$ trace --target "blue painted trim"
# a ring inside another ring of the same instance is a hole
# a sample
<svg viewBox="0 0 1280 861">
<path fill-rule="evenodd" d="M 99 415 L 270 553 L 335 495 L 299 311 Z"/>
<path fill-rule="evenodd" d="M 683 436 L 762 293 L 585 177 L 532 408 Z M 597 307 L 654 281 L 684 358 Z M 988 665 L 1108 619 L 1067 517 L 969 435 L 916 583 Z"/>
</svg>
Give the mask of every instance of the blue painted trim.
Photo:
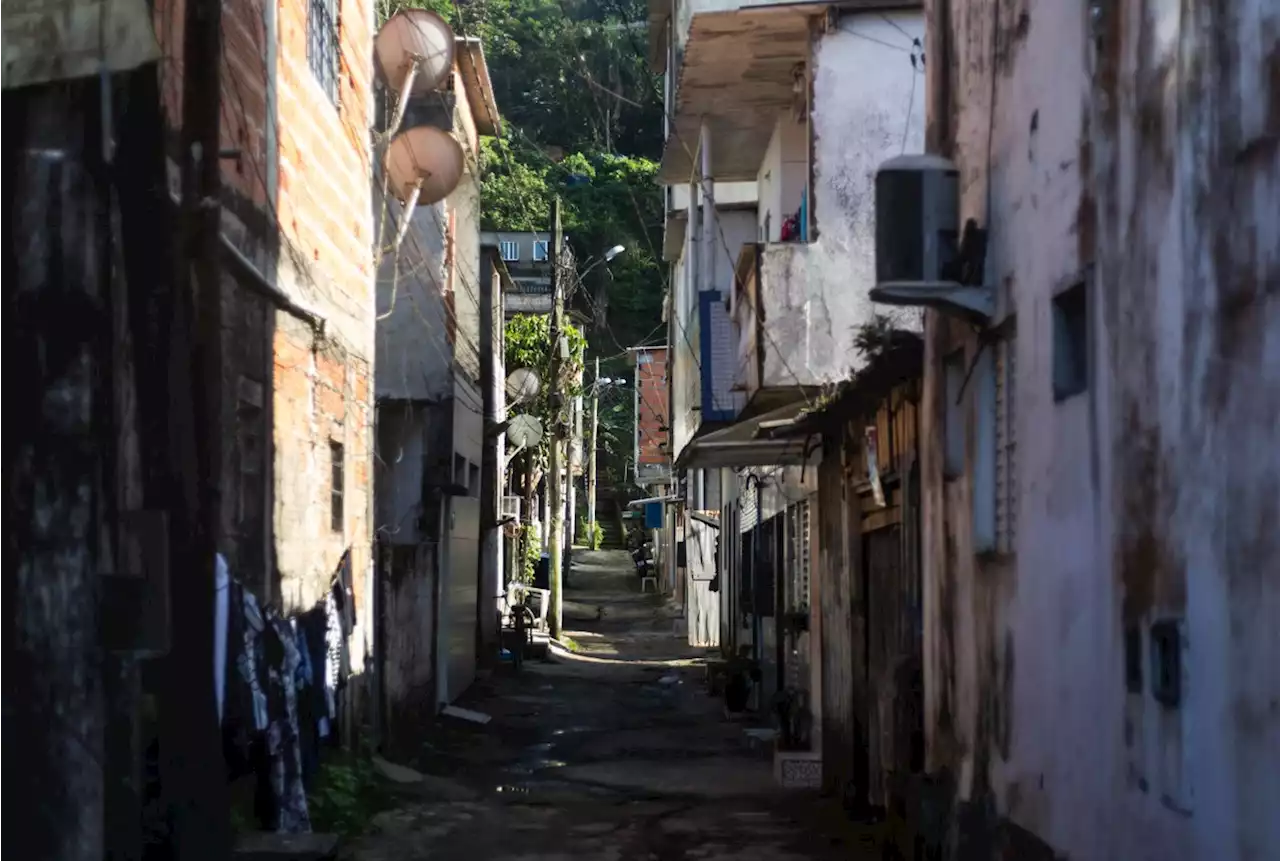
<svg viewBox="0 0 1280 861">
<path fill-rule="evenodd" d="M 731 408 L 716 408 L 715 400 L 712 345 L 711 310 L 713 305 L 722 301 L 721 290 L 704 290 L 699 293 L 701 383 L 702 399 L 702 421 L 729 422 L 736 418 L 736 412 Z"/>
<path fill-rule="evenodd" d="M 799 226 L 800 241 L 804 242 L 808 242 L 808 230 L 809 222 L 808 211 L 807 188 L 802 191 L 802 197 L 800 209 Z"/>
</svg>

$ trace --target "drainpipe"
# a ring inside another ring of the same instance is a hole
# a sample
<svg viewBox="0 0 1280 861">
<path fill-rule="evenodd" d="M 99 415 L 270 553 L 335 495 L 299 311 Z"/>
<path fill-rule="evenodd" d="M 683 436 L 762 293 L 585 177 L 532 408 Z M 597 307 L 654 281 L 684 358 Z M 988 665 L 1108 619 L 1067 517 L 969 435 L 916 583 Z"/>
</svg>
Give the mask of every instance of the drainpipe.
<svg viewBox="0 0 1280 861">
<path fill-rule="evenodd" d="M 716 289 L 715 272 L 716 257 L 715 252 L 717 235 L 712 164 L 711 135 L 709 126 L 704 122 L 701 127 L 699 152 L 700 156 L 700 174 L 702 189 L 702 217 L 701 280 L 699 290 L 712 290 Z"/>
<path fill-rule="evenodd" d="M 278 52 L 278 0 L 266 0 L 263 5 L 265 44 L 266 85 L 265 90 L 265 143 L 266 155 L 265 176 L 266 192 L 271 213 L 278 212 L 278 174 L 279 158 L 278 135 L 278 93 L 277 74 Z"/>
<path fill-rule="evenodd" d="M 447 677 L 447 639 L 445 631 L 448 621 L 443 605 L 447 592 L 444 586 L 445 577 L 451 566 L 448 558 L 450 517 L 452 497 L 446 492 L 440 490 L 440 497 L 435 564 L 434 598 L 432 611 L 433 621 L 434 683 L 437 713 L 449 704 Z"/>
</svg>

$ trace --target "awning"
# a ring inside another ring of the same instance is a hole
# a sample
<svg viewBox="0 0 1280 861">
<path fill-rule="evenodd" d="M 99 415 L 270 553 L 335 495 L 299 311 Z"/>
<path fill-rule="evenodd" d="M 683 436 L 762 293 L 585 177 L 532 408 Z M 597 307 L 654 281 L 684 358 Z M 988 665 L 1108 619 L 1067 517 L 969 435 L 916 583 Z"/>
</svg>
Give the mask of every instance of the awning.
<svg viewBox="0 0 1280 861">
<path fill-rule="evenodd" d="M 780 112 L 790 110 L 795 100 L 795 75 L 797 67 L 810 59 L 810 20 L 827 8 L 826 3 L 752 7 L 733 11 L 694 14 L 680 70 L 671 129 L 660 166 L 659 181 L 667 184 L 688 182 L 693 172 L 701 124 L 707 121 L 711 134 L 712 176 L 719 181 L 755 180 Z"/>
<path fill-rule="evenodd" d="M 806 439 L 790 437 L 779 439 L 769 438 L 767 430 L 780 422 L 789 423 L 805 409 L 806 403 L 801 401 L 736 423 L 694 439 L 685 446 L 675 465 L 676 469 L 705 469 L 797 465 L 804 464 L 813 451 Z"/>
</svg>

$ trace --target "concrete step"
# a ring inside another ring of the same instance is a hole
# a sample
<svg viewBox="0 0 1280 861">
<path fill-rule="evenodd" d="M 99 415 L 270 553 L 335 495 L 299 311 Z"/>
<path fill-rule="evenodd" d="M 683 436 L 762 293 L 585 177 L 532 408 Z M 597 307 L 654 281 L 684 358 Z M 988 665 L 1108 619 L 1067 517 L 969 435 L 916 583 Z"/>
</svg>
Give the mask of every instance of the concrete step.
<svg viewBox="0 0 1280 861">
<path fill-rule="evenodd" d="M 282 834 L 267 832 L 249 832 L 237 836 L 231 857 L 235 861 L 329 861 L 336 858 L 338 835 L 324 833 Z"/>
</svg>

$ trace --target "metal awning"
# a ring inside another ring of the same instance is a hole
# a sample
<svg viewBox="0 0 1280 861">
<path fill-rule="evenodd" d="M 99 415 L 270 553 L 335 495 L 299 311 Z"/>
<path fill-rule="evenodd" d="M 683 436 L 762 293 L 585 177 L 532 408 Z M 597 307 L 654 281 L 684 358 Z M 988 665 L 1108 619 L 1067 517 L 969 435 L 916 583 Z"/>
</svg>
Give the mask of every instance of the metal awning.
<svg viewBox="0 0 1280 861">
<path fill-rule="evenodd" d="M 659 181 L 667 184 L 687 182 L 693 174 L 701 124 L 707 121 L 712 138 L 711 157 L 713 178 L 719 181 L 755 180 L 780 112 L 791 109 L 795 99 L 794 84 L 796 67 L 810 59 L 810 21 L 828 5 L 806 3 L 694 14 L 679 75 L 671 128 L 659 170 Z"/>
<path fill-rule="evenodd" d="M 767 429 L 779 422 L 790 422 L 806 408 L 805 402 L 795 402 L 784 407 L 743 420 L 690 441 L 685 447 L 675 465 L 677 469 L 708 469 L 756 466 L 800 465 L 805 463 L 812 451 L 807 439 L 799 438 L 774 439 L 768 436 Z"/>
</svg>

